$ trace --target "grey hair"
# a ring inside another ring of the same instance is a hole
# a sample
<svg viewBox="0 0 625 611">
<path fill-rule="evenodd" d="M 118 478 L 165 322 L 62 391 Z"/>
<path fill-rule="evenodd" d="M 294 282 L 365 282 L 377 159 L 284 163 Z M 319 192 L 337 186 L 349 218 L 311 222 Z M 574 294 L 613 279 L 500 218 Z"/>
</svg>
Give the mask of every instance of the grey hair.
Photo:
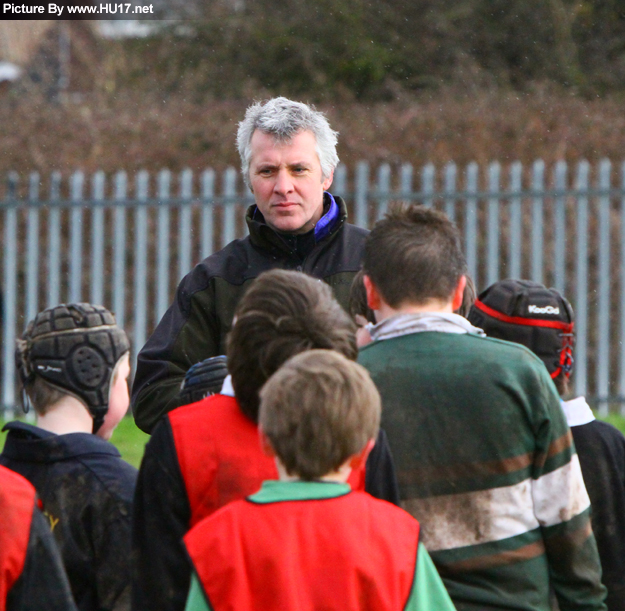
<svg viewBox="0 0 625 611">
<path fill-rule="evenodd" d="M 288 142 L 298 133 L 305 130 L 311 131 L 316 139 L 316 151 L 320 161 L 323 179 L 328 178 L 339 163 L 339 159 L 336 149 L 338 132 L 332 130 L 324 114 L 316 110 L 314 106 L 290 100 L 284 97 L 277 97 L 264 102 L 256 102 L 247 109 L 244 120 L 239 123 L 237 138 L 237 147 L 241 158 L 243 178 L 248 187 L 250 186 L 249 169 L 251 158 L 251 140 L 256 129 L 271 135 L 280 142 Z"/>
</svg>

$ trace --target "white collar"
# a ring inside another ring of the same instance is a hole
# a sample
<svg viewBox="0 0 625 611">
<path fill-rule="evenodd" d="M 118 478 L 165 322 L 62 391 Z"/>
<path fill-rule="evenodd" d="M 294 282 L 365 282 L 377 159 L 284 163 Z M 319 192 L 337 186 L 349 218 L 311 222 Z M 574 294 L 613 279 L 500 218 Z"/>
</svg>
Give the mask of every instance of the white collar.
<svg viewBox="0 0 625 611">
<path fill-rule="evenodd" d="M 219 394 L 227 396 L 234 397 L 234 389 L 232 383 L 232 378 L 229 373 L 224 380 L 222 387 Z"/>
<path fill-rule="evenodd" d="M 581 426 L 595 420 L 595 416 L 586 401 L 585 397 L 581 396 L 568 401 L 561 401 L 561 405 L 566 417 L 569 427 Z"/>
</svg>

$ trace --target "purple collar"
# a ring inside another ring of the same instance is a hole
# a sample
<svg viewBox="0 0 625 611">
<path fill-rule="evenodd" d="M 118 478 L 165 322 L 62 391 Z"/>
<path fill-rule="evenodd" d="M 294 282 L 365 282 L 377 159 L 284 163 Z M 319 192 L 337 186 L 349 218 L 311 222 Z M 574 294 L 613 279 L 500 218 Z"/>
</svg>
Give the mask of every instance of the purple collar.
<svg viewBox="0 0 625 611">
<path fill-rule="evenodd" d="M 315 242 L 318 242 L 322 240 L 330 234 L 340 216 L 340 211 L 339 207 L 331 193 L 326 191 L 324 194 L 324 200 L 326 196 L 329 198 L 329 206 L 328 210 L 320 219 L 317 223 L 314 229 L 314 234 Z M 252 214 L 252 218 L 258 221 L 262 220 L 264 222 L 262 215 L 257 205 L 254 205 L 254 209 Z"/>
<path fill-rule="evenodd" d="M 322 240 L 330 234 L 339 216 L 339 208 L 333 196 L 328 192 L 324 192 L 324 196 L 329 197 L 330 203 L 328 211 L 321 218 L 315 226 L 314 233 L 315 241 L 318 242 Z"/>
</svg>

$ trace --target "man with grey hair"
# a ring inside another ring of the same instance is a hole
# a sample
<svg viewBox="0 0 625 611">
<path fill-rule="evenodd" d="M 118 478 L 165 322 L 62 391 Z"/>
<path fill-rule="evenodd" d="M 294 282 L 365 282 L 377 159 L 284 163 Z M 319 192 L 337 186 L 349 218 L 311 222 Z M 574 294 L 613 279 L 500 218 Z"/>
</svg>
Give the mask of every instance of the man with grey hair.
<svg viewBox="0 0 625 611">
<path fill-rule="evenodd" d="M 360 266 L 367 231 L 346 223 L 346 206 L 342 199 L 328 192 L 339 159 L 336 150 L 337 136 L 322 113 L 305 104 L 278 97 L 249 107 L 238 129 L 237 143 L 242 162 L 242 174 L 256 201 L 246 213 L 249 236 L 235 240 L 197 265 L 180 283 L 174 301 L 139 354 L 132 396 L 132 404 L 137 426 L 149 433 L 162 415 L 181 405 L 180 384 L 191 366 L 209 357 L 225 354 L 225 342 L 237 303 L 250 284 L 261 272 L 274 268 L 302 271 L 328 283 L 342 306 L 347 308 L 351 283 Z"/>
</svg>

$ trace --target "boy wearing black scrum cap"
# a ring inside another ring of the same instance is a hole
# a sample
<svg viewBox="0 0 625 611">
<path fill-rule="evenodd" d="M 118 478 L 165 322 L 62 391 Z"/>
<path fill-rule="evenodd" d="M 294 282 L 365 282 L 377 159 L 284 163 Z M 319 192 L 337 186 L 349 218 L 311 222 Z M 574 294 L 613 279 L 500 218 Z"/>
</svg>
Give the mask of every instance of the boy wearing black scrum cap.
<svg viewBox="0 0 625 611">
<path fill-rule="evenodd" d="M 625 437 L 613 426 L 596 420 L 584 397 L 580 396 L 561 403 L 571 430 L 581 466 L 583 477 L 592 505 L 591 521 L 602 565 L 603 581 L 609 591 L 605 602 L 609 611 L 625 611 L 625 487 Z M 485 331 L 488 336 L 522 344 L 541 358 L 555 383 L 561 397 L 569 396 L 569 379 L 573 365 L 574 315 L 570 304 L 557 290 L 532 281 L 507 279 L 495 283 L 480 294 L 469 315 L 470 322 Z"/>
<path fill-rule="evenodd" d="M 117 326 L 113 315 L 103 307 L 83 303 L 56 306 L 39 313 L 27 327 L 17 346 L 16 360 L 25 393 L 36 411 L 37 427 L 16 420 L 4 426 L 8 433 L 0 463 L 25 477 L 33 484 L 42 502 L 42 508 L 58 544 L 77 606 L 81 610 L 120 610 L 129 608 L 129 573 L 131 506 L 137 471 L 120 458 L 119 452 L 107 441 L 128 408 L 129 343 L 124 331 Z"/>
</svg>

